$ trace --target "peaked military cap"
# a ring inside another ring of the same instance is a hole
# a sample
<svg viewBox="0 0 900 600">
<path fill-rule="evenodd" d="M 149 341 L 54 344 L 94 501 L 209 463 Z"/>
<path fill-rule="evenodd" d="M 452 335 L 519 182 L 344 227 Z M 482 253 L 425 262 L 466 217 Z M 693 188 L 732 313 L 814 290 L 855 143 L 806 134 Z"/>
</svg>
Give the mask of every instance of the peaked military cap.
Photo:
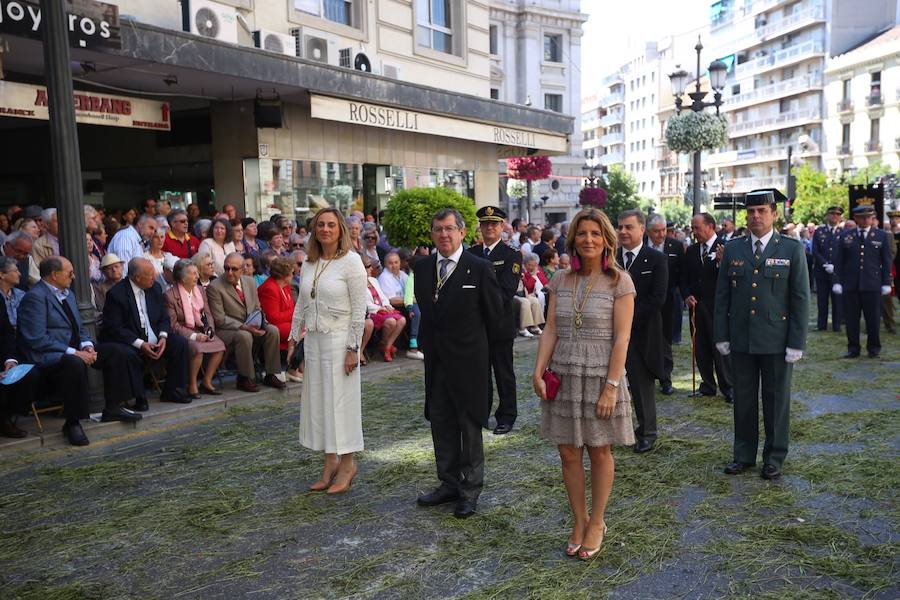
<svg viewBox="0 0 900 600">
<path fill-rule="evenodd" d="M 763 188 L 748 192 L 745 196 L 745 207 L 758 206 L 763 206 L 768 205 L 775 206 L 777 203 L 787 201 L 787 197 L 776 188 Z"/>
<path fill-rule="evenodd" d="M 503 210 L 498 207 L 492 206 L 486 206 L 479 209 L 476 213 L 479 222 L 501 222 L 506 219 L 507 215 Z"/>
</svg>

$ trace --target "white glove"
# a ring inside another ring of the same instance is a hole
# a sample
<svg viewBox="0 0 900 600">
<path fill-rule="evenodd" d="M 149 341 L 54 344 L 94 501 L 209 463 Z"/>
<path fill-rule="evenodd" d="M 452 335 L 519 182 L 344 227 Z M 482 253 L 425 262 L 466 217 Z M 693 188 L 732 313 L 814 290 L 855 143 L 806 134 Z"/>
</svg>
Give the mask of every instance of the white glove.
<svg viewBox="0 0 900 600">
<path fill-rule="evenodd" d="M 825 264 L 824 266 L 824 270 L 829 274 L 833 274 L 834 270 L 834 265 L 832 264 Z"/>
<path fill-rule="evenodd" d="M 785 361 L 788 363 L 794 363 L 798 361 L 802 358 L 803 352 L 804 351 L 790 348 L 786 348 L 785 357 Z"/>
<path fill-rule="evenodd" d="M 840 284 L 834 284 L 832 288 L 832 291 L 834 294 L 841 295 L 843 290 L 842 289 L 842 285 Z"/>
<path fill-rule="evenodd" d="M 726 342 L 720 342 L 715 344 L 716 347 L 720 354 L 724 356 L 730 354 L 730 342 L 724 341 Z"/>
<path fill-rule="evenodd" d="M 891 292 L 891 286 L 881 286 L 881 295 L 886 296 L 890 294 Z"/>
</svg>

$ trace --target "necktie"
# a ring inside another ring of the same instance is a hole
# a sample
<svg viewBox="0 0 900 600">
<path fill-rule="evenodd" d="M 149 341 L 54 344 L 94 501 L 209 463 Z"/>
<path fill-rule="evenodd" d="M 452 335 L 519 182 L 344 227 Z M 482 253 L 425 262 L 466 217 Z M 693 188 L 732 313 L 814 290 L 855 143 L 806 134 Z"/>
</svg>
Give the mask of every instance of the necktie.
<svg viewBox="0 0 900 600">
<path fill-rule="evenodd" d="M 755 250 L 754 257 L 757 261 L 761 258 L 762 250 L 762 244 L 761 240 L 757 239 L 755 243 Z"/>
<path fill-rule="evenodd" d="M 634 253 L 630 251 L 629 251 L 625 253 L 626 259 L 625 264 L 625 268 L 626 270 L 630 270 L 634 257 Z"/>
<path fill-rule="evenodd" d="M 234 288 L 242 304 L 245 304 L 245 298 L 244 294 L 237 284 L 236 285 L 235 283 Z"/>
</svg>

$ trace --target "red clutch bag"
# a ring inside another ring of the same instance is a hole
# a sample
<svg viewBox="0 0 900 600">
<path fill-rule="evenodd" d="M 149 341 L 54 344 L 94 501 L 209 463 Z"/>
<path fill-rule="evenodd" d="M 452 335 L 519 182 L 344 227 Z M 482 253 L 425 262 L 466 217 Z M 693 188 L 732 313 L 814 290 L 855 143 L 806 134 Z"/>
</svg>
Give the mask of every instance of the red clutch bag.
<svg viewBox="0 0 900 600">
<path fill-rule="evenodd" d="M 545 383 L 546 393 L 546 398 L 549 402 L 556 398 L 561 383 L 558 375 L 552 369 L 546 368 L 542 374 L 542 378 Z"/>
</svg>

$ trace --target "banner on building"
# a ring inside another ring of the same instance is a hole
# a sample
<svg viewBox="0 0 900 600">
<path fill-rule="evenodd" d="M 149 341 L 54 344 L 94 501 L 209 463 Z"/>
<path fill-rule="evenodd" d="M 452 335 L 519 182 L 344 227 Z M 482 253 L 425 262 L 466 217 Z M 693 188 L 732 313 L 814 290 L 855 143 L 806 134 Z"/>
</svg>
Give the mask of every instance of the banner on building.
<svg viewBox="0 0 900 600">
<path fill-rule="evenodd" d="M 78 123 L 164 131 L 169 131 L 171 127 L 169 103 L 100 93 L 75 90 L 73 94 L 73 102 Z M 49 105 L 46 87 L 5 81 L 0 81 L 0 116 L 45 120 L 49 120 Z"/>
</svg>

